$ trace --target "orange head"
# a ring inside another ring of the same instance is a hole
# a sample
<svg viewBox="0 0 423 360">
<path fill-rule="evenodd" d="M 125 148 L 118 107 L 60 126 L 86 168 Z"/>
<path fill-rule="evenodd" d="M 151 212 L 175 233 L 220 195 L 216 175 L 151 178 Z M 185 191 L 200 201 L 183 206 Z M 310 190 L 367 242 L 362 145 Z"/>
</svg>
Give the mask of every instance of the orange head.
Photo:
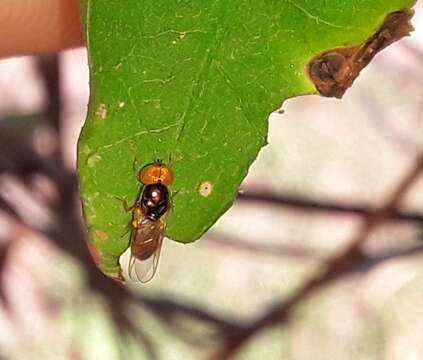
<svg viewBox="0 0 423 360">
<path fill-rule="evenodd" d="M 139 171 L 138 177 L 139 181 L 145 185 L 155 184 L 160 183 L 165 185 L 169 185 L 173 183 L 174 179 L 174 175 L 171 169 L 165 165 L 161 163 L 153 163 L 146 166 Z"/>
</svg>

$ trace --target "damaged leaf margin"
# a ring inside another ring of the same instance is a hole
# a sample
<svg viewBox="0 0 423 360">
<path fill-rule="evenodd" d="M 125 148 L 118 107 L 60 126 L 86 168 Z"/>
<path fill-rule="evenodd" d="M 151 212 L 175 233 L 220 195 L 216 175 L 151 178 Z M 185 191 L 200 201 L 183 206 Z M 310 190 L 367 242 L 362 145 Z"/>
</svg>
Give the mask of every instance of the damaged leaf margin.
<svg viewBox="0 0 423 360">
<path fill-rule="evenodd" d="M 362 69 L 367 66 L 376 54 L 391 44 L 409 35 L 414 29 L 410 21 L 414 14 L 414 10 L 404 10 L 391 13 L 385 19 L 383 23 L 373 36 L 361 45 L 325 51 L 325 52 L 314 57 L 308 65 L 308 72 L 310 77 L 319 93 L 323 96 L 341 98 L 354 81 L 359 75 Z"/>
</svg>

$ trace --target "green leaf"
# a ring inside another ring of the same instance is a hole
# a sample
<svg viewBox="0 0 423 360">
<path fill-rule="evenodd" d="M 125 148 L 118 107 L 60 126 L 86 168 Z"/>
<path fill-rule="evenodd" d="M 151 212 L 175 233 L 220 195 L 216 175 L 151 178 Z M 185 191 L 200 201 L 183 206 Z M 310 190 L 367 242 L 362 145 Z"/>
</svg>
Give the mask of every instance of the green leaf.
<svg viewBox="0 0 423 360">
<path fill-rule="evenodd" d="M 100 267 L 112 276 L 119 274 L 118 258 L 128 246 L 129 234 L 124 235 L 132 213 L 125 212 L 119 197 L 135 203 L 140 187 L 135 174 L 141 167 L 160 158 L 174 170 L 176 178 L 170 188 L 173 195 L 166 234 L 169 238 L 182 242 L 191 242 L 199 238 L 233 203 L 238 187 L 261 148 L 266 144 L 268 115 L 279 107 L 285 99 L 298 95 L 316 93 L 315 87 L 307 75 L 307 64 L 315 55 L 332 48 L 358 45 L 370 37 L 382 23 L 387 14 L 413 6 L 412 0 L 286 0 L 194 1 L 84 0 L 81 6 L 89 50 L 91 95 L 87 119 L 79 142 L 78 163 L 84 209 L 93 245 L 98 251 Z"/>
</svg>

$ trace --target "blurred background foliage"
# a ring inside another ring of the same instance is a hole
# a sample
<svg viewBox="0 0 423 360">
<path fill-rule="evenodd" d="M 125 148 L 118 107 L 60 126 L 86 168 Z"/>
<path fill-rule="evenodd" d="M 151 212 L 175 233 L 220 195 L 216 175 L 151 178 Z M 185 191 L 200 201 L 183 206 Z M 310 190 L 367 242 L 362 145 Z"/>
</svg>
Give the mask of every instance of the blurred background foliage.
<svg viewBox="0 0 423 360">
<path fill-rule="evenodd" d="M 383 204 L 423 149 L 423 9 L 418 3 L 413 23 L 416 29 L 412 36 L 385 49 L 364 71 L 341 101 L 313 96 L 291 99 L 283 105 L 283 112 L 270 115 L 269 145 L 260 153 L 242 187 L 244 193 L 236 203 L 200 241 L 186 246 L 167 240 L 163 247 L 158 273 L 148 285 L 129 284 L 123 288 L 97 273 L 81 240 L 83 235 L 77 197 L 59 189 L 76 189 L 73 179 L 76 143 L 85 114 L 88 95 L 88 66 L 84 48 L 64 52 L 57 56 L 0 60 L 1 173 L 0 178 L 0 357 L 10 359 L 203 359 L 221 345 L 222 339 L 241 332 L 244 325 L 269 311 L 277 302 L 293 294 L 302 283 L 314 275 L 320 264 L 343 249 L 355 234 L 367 209 Z M 423 176 L 412 185 L 401 205 L 403 219 L 387 221 L 370 235 L 364 246 L 365 255 L 348 274 L 298 305 L 289 321 L 254 334 L 238 355 L 238 359 L 423 359 L 422 325 L 423 293 L 422 250 Z M 18 155 L 6 142 L 18 133 Z M 82 229 L 63 236 L 56 229 Z M 14 157 L 27 161 L 22 168 L 12 161 Z M 61 98 L 56 98 L 53 84 L 59 85 Z M 55 204 L 68 204 L 68 209 L 58 211 Z M 59 158 L 62 154 L 65 161 L 64 168 Z M 120 260 L 125 264 L 127 255 Z"/>
</svg>

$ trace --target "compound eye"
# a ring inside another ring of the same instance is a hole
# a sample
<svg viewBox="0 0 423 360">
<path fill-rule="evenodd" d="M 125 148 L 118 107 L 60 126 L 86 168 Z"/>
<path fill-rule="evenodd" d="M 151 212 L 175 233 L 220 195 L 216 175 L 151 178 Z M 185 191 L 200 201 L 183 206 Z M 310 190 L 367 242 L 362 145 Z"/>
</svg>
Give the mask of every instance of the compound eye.
<svg viewBox="0 0 423 360">
<path fill-rule="evenodd" d="M 174 180 L 174 175 L 172 171 L 169 167 L 163 165 L 161 170 L 160 179 L 162 184 L 168 185 L 172 184 Z"/>
<path fill-rule="evenodd" d="M 139 181 L 144 184 L 147 185 L 159 183 L 163 183 L 165 185 L 169 185 L 173 182 L 174 178 L 173 172 L 170 168 L 165 165 L 156 163 L 147 165 L 139 171 L 138 178 Z"/>
<path fill-rule="evenodd" d="M 142 183 L 146 185 L 148 185 L 156 183 L 157 178 L 160 174 L 160 172 L 154 164 L 151 164 L 144 167 L 144 168 L 140 170 L 138 176 L 138 180 Z"/>
</svg>

